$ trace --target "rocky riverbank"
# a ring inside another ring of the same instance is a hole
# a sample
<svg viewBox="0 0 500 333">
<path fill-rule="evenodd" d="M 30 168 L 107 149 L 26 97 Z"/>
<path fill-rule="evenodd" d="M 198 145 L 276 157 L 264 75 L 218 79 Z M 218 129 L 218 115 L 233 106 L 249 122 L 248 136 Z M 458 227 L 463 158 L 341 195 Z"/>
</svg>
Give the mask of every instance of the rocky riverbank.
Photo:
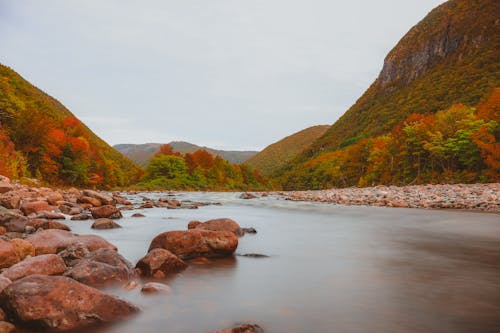
<svg viewBox="0 0 500 333">
<path fill-rule="evenodd" d="M 500 212 L 500 183 L 490 183 L 488 184 L 447 184 L 404 186 L 400 187 L 394 186 L 381 186 L 362 188 L 349 188 L 307 191 L 276 192 L 271 194 L 286 200 L 324 202 L 345 205 L 363 205 L 408 208 L 447 209 L 458 209 L 493 212 Z"/>
<path fill-rule="evenodd" d="M 68 219 L 75 221 L 94 220 L 91 229 L 121 228 L 116 221 L 122 218 L 122 210 L 146 209 L 155 207 L 169 209 L 192 209 L 215 203 L 206 203 L 175 200 L 175 193 L 168 193 L 156 200 L 144 197 L 137 202 L 131 202 L 117 192 L 111 193 L 91 190 L 61 189 L 28 186 L 13 182 L 0 175 L 0 333 L 12 332 L 18 329 L 61 331 L 86 328 L 106 322 L 111 322 L 127 318 L 138 313 L 142 310 L 127 301 L 108 294 L 102 288 L 115 285 L 129 291 L 138 288 L 145 294 L 164 293 L 167 298 L 171 287 L 164 284 L 163 279 L 187 268 L 193 260 L 215 260 L 233 255 L 238 245 L 238 239 L 246 232 L 232 219 L 217 219 L 204 222 L 191 221 L 184 230 L 164 232 L 144 244 L 145 256 L 134 265 L 121 255 L 117 247 L 98 235 L 88 235 L 74 234 L 64 221 Z M 263 332 L 259 325 L 246 324 L 217 332 Z M 133 216 L 142 217 L 141 213 Z"/>
</svg>

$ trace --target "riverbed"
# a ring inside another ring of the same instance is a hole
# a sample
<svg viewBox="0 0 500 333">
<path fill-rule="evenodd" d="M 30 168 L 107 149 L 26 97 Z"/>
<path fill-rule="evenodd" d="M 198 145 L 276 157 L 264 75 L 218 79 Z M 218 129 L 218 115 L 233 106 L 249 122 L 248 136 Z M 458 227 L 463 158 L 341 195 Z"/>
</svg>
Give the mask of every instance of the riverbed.
<svg viewBox="0 0 500 333">
<path fill-rule="evenodd" d="M 163 281 L 172 288 L 172 293 L 147 296 L 140 293 L 140 288 L 130 291 L 115 288 L 109 291 L 139 306 L 143 312 L 126 322 L 91 330 L 104 333 L 169 332 L 203 333 L 245 322 L 257 323 L 268 332 L 500 332 L 500 214 L 459 211 L 336 205 L 324 203 L 286 201 L 276 197 L 269 197 L 246 200 L 239 199 L 237 193 L 179 193 L 176 199 L 222 203 L 193 209 L 172 209 L 158 208 L 123 211 L 124 218 L 118 221 L 124 228 L 108 230 L 92 230 L 90 221 L 67 221 L 73 232 L 83 234 L 98 234 L 117 246 L 120 253 L 134 264 L 145 254 L 153 237 L 165 231 L 186 229 L 189 221 L 226 217 L 234 219 L 243 227 L 254 227 L 258 233 L 240 238 L 236 257 L 189 265 L 186 270 Z M 270 257 L 260 258 L 237 256 L 250 253 L 264 254 Z M 142 200 L 139 194 L 128 198 L 138 203 Z M 166 194 L 148 193 L 149 198 L 158 198 Z M 147 217 L 135 218 L 130 216 L 138 211 Z"/>
</svg>

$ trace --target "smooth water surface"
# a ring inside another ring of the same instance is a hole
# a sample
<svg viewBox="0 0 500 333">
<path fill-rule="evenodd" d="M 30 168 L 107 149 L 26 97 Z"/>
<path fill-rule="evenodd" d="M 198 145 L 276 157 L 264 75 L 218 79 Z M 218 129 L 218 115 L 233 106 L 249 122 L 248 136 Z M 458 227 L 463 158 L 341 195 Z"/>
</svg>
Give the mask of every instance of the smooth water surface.
<svg viewBox="0 0 500 333">
<path fill-rule="evenodd" d="M 198 201 L 221 202 L 223 206 L 208 206 L 195 210 L 169 210 L 161 208 L 127 211 L 119 222 L 124 228 L 111 230 L 91 230 L 89 221 L 68 222 L 75 233 L 97 233 L 118 246 L 120 252 L 134 264 L 145 254 L 153 237 L 163 231 L 186 229 L 188 221 L 227 217 L 234 219 L 243 227 L 254 227 L 259 232 L 255 235 L 246 235 L 239 239 L 238 254 L 257 253 L 271 256 L 266 258 L 237 257 L 217 260 L 207 264 L 194 264 L 181 273 L 163 281 L 172 287 L 172 293 L 152 296 L 141 295 L 139 288 L 132 291 L 114 290 L 109 291 L 141 307 L 143 313 L 123 323 L 98 329 L 91 332 L 122 333 L 177 332 L 200 333 L 232 326 L 240 322 L 257 323 L 269 332 L 500 332 L 500 214 L 353 206 L 349 207 L 328 204 L 292 202 L 269 198 L 242 200 L 234 193 L 183 193 L 177 199 Z M 145 214 L 146 218 L 130 218 L 136 211 Z M 145 194 L 154 199 L 162 195 L 158 194 Z"/>
</svg>

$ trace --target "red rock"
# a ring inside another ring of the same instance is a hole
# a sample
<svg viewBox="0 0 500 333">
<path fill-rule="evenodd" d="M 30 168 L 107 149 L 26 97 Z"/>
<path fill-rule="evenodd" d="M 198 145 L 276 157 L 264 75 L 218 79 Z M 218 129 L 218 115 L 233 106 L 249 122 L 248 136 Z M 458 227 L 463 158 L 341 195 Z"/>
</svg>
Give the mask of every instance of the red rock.
<svg viewBox="0 0 500 333">
<path fill-rule="evenodd" d="M 0 333 L 10 333 L 15 331 L 16 327 L 12 324 L 8 322 L 2 320 L 1 322 L 0 320 Z"/>
<path fill-rule="evenodd" d="M 0 227 L 0 235 L 4 235 L 7 231 L 7 229 L 5 227 L 1 226 Z"/>
<path fill-rule="evenodd" d="M 96 235 L 74 235 L 70 232 L 62 230 L 52 229 L 39 231 L 27 237 L 26 240 L 33 244 L 35 249 L 36 255 L 47 254 L 55 254 L 62 251 L 76 242 L 80 242 L 90 250 L 88 251 L 93 251 L 104 248 L 116 250 L 115 246 L 104 239 Z"/>
<path fill-rule="evenodd" d="M 4 224 L 4 226 L 8 232 L 15 232 L 24 233 L 26 229 L 26 224 L 27 224 L 26 220 L 20 220 L 18 221 L 12 221 Z"/>
<path fill-rule="evenodd" d="M 133 213 L 135 214 L 131 215 L 131 217 L 137 217 L 135 218 L 140 217 L 145 217 L 145 215 L 140 213 Z"/>
<path fill-rule="evenodd" d="M 255 324 L 251 324 L 245 323 L 231 328 L 220 330 L 218 330 L 211 333 L 264 333 L 264 331 L 259 325 Z"/>
<path fill-rule="evenodd" d="M 108 229 L 121 228 L 121 225 L 108 218 L 100 218 L 95 220 L 91 227 L 93 229 Z"/>
<path fill-rule="evenodd" d="M 247 192 L 243 193 L 240 196 L 241 199 L 253 199 L 257 198 L 257 196 L 251 193 Z"/>
<path fill-rule="evenodd" d="M 97 219 L 98 218 L 106 218 L 117 219 L 122 217 L 122 215 L 119 209 L 118 209 L 114 206 L 110 205 L 106 205 L 104 206 L 92 208 L 90 210 L 93 217 Z"/>
<path fill-rule="evenodd" d="M 157 278 L 162 278 L 171 273 L 177 272 L 186 268 L 187 266 L 185 262 L 169 251 L 161 248 L 155 248 L 150 251 L 146 256 L 139 260 L 136 266 L 136 270 L 139 275 L 147 277 L 153 276 Z"/>
<path fill-rule="evenodd" d="M 188 229 L 195 229 L 197 226 L 202 224 L 202 222 L 200 221 L 190 221 L 188 224 Z"/>
<path fill-rule="evenodd" d="M 6 193 L 11 191 L 15 189 L 15 186 L 9 183 L 10 182 L 0 181 L 0 194 Z"/>
<path fill-rule="evenodd" d="M 36 216 L 36 218 L 50 219 L 55 220 L 59 219 L 64 220 L 65 218 L 65 216 L 61 214 L 55 212 L 45 211 L 40 211 Z"/>
<path fill-rule="evenodd" d="M 244 233 L 241 229 L 238 223 L 231 219 L 227 218 L 221 218 L 219 219 L 213 219 L 197 225 L 195 229 L 207 230 L 216 231 L 227 231 L 232 232 L 239 237 L 244 235 Z M 189 224 L 188 227 L 189 229 Z"/>
<path fill-rule="evenodd" d="M 83 328 L 103 322 L 109 322 L 125 318 L 139 311 L 136 307 L 127 302 L 106 294 L 98 290 L 80 283 L 67 277 L 55 276 L 32 275 L 11 283 L 0 295 L 0 301 L 6 314 L 15 324 L 38 330 L 50 329 L 59 331 Z"/>
<path fill-rule="evenodd" d="M 140 208 L 143 209 L 147 209 L 154 208 L 154 204 L 151 200 L 150 202 L 147 202 L 141 205 Z"/>
<path fill-rule="evenodd" d="M 101 201 L 95 198 L 90 197 L 86 196 L 83 196 L 77 200 L 79 201 L 77 202 L 89 204 L 93 206 L 94 207 L 98 207 L 102 206 L 102 205 Z"/>
<path fill-rule="evenodd" d="M 59 201 L 63 201 L 64 199 L 61 193 L 57 192 L 53 192 L 47 196 L 47 201 L 49 204 L 55 206 L 56 204 L 57 206 Z"/>
<path fill-rule="evenodd" d="M 113 198 L 110 196 L 106 194 L 91 190 L 84 190 L 83 193 L 83 195 L 97 199 L 101 202 L 102 205 L 112 205 L 114 202 Z"/>
<path fill-rule="evenodd" d="M 41 211 L 51 211 L 52 207 L 45 201 L 34 201 L 30 202 L 25 202 L 21 205 L 20 209 L 25 215 L 36 214 Z"/>
<path fill-rule="evenodd" d="M 72 267 L 76 264 L 82 259 L 90 253 L 89 249 L 83 244 L 78 242 L 71 245 L 64 250 L 62 251 L 57 254 L 58 255 L 63 259 L 65 263 L 68 267 Z"/>
<path fill-rule="evenodd" d="M 232 255 L 238 245 L 238 239 L 234 233 L 222 231 L 210 231 L 204 230 L 193 229 L 185 231 L 171 231 L 160 234 L 153 239 L 149 247 L 149 251 L 156 248 L 162 248 L 170 251 L 182 259 L 187 259 L 199 257 L 223 257 Z"/>
<path fill-rule="evenodd" d="M 38 228 L 45 229 L 58 229 L 62 230 L 71 231 L 71 229 L 66 225 L 62 223 L 55 221 L 48 220 L 42 219 L 34 219 L 27 222 L 26 225 L 34 228 L 35 229 L 40 229 Z"/>
<path fill-rule="evenodd" d="M 141 292 L 144 293 L 148 294 L 157 293 L 170 293 L 171 289 L 168 285 L 160 283 L 154 282 L 148 282 L 141 288 Z"/>
<path fill-rule="evenodd" d="M 0 206 L 2 206 L 9 209 L 19 209 L 21 200 L 21 196 L 17 195 L 16 192 L 9 192 L 9 193 L 2 195 L 0 195 Z"/>
<path fill-rule="evenodd" d="M 65 273 L 65 275 L 87 285 L 98 286 L 112 284 L 120 282 L 128 281 L 134 277 L 135 273 L 131 264 L 122 256 L 115 251 L 108 249 L 101 249 L 90 253 L 77 263 Z"/>
<path fill-rule="evenodd" d="M 71 220 L 83 221 L 81 220 L 87 220 L 91 218 L 91 216 L 86 214 L 78 214 L 73 216 L 72 215 Z"/>
<path fill-rule="evenodd" d="M 53 254 L 47 254 L 34 257 L 27 258 L 20 262 L 12 266 L 3 272 L 2 273 L 3 276 L 13 281 L 17 280 L 29 275 L 39 274 L 42 275 L 59 275 L 64 273 L 67 268 L 63 260 L 60 256 Z"/>
<path fill-rule="evenodd" d="M 23 260 L 25 258 L 29 256 L 34 256 L 35 254 L 35 249 L 33 245 L 29 242 L 23 239 L 17 238 L 15 238 L 9 241 L 14 246 L 19 258 L 19 260 Z"/>
<path fill-rule="evenodd" d="M 13 282 L 12 281 L 4 276 L 0 275 L 0 293 L 9 285 Z M 3 321 L 3 318 L 2 319 Z"/>
<path fill-rule="evenodd" d="M 17 222 L 21 221 L 22 222 L 26 222 L 27 218 L 20 213 L 19 211 L 12 209 L 7 209 L 3 207 L 0 207 L 0 225 L 5 225 L 6 223 L 13 222 Z"/>
<path fill-rule="evenodd" d="M 0 239 L 0 268 L 10 267 L 20 261 L 19 255 L 17 253 L 15 246 L 11 243 Z"/>
</svg>

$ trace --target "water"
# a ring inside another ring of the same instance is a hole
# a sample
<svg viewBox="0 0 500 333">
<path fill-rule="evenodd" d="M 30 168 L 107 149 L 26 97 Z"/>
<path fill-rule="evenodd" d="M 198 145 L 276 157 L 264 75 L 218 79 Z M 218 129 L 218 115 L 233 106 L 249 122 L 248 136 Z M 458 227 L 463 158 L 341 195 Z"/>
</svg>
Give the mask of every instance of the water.
<svg viewBox="0 0 500 333">
<path fill-rule="evenodd" d="M 185 193 L 180 198 L 196 201 L 222 202 L 223 206 L 209 206 L 194 210 L 170 210 L 158 208 L 124 212 L 125 218 L 119 221 L 123 228 L 111 230 L 92 230 L 88 221 L 68 222 L 74 232 L 99 234 L 118 246 L 120 252 L 134 264 L 145 254 L 153 237 L 164 231 L 186 229 L 188 221 L 225 217 L 233 218 L 243 227 L 255 227 L 259 233 L 240 238 L 237 254 L 258 253 L 271 256 L 267 258 L 238 257 L 218 260 L 206 265 L 192 265 L 183 272 L 164 281 L 171 286 L 173 293 L 149 296 L 142 295 L 139 288 L 132 291 L 114 289 L 109 291 L 139 306 L 143 310 L 139 315 L 125 322 L 91 331 L 104 333 L 171 332 L 201 333 L 232 326 L 239 322 L 257 323 L 269 332 L 500 332 L 500 220 L 498 214 L 353 206 L 347 207 L 328 204 L 291 202 L 268 198 L 241 200 L 233 193 Z M 142 212 L 147 218 L 130 218 L 135 212 Z"/>
</svg>

